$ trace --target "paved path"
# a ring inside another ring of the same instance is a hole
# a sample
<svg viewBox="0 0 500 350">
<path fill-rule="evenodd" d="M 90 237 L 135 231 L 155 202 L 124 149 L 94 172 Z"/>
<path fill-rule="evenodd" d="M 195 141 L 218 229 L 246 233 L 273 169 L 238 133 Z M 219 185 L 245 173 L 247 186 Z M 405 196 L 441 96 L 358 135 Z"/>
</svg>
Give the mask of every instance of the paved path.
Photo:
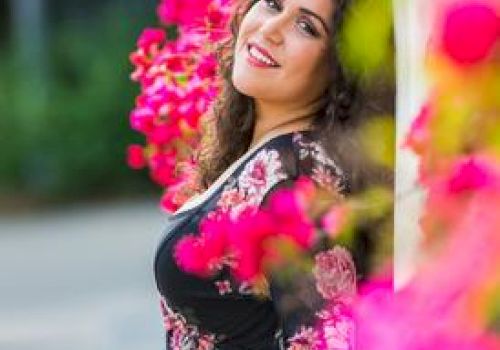
<svg viewBox="0 0 500 350">
<path fill-rule="evenodd" d="M 33 214 L 15 217 L 0 216 L 0 350 L 158 350 L 163 349 L 163 334 L 152 268 L 153 254 L 160 237 L 165 214 L 161 213 L 155 200 L 141 202 L 76 206 L 42 214 Z"/>
</svg>

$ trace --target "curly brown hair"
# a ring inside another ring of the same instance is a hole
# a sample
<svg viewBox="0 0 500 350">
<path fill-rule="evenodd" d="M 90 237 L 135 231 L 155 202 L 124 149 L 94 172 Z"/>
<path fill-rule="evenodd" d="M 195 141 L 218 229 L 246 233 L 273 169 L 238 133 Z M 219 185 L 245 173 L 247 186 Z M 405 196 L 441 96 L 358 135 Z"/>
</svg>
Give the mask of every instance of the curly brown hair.
<svg viewBox="0 0 500 350">
<path fill-rule="evenodd" d="M 241 22 L 246 13 L 260 0 L 239 0 L 230 23 L 231 36 L 217 48 L 217 57 L 219 61 L 222 92 L 215 104 L 212 113 L 208 118 L 202 141 L 202 145 L 197 155 L 199 166 L 199 184 L 202 189 L 211 185 L 230 165 L 247 151 L 252 141 L 255 121 L 254 104 L 253 98 L 240 93 L 232 83 L 232 74 L 235 44 Z M 359 85 L 355 77 L 347 73 L 339 58 L 339 47 L 337 38 L 350 4 L 352 0 L 333 0 L 335 4 L 335 8 L 332 18 L 331 48 L 328 55 L 332 82 L 322 96 L 324 102 L 321 107 L 314 115 L 312 122 L 312 128 L 323 142 L 329 154 L 346 168 L 346 172 L 351 178 L 351 189 L 356 189 L 356 182 L 363 182 L 360 170 L 364 161 L 360 159 L 356 161 L 353 156 L 353 150 L 356 146 L 353 142 L 352 132 L 361 114 L 353 111 L 359 91 Z"/>
</svg>

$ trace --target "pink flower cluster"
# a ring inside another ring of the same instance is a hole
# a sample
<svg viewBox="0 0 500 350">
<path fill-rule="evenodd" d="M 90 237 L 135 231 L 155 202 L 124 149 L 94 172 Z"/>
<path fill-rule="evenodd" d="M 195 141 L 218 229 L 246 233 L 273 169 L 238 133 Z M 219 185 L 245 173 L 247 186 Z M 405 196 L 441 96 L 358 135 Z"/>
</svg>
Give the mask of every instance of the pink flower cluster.
<svg viewBox="0 0 500 350">
<path fill-rule="evenodd" d="M 492 309 L 499 297 L 500 279 L 498 268 L 500 261 L 500 217 L 500 156 L 495 146 L 484 141 L 484 134 L 479 126 L 484 124 L 491 128 L 500 127 L 491 117 L 500 113 L 498 101 L 478 97 L 494 88 L 493 80 L 474 78 L 475 70 L 470 70 L 472 63 L 479 71 L 487 65 L 492 72 L 500 72 L 499 61 L 490 60 L 499 42 L 500 27 L 498 3 L 486 0 L 458 1 L 444 7 L 442 27 L 433 28 L 442 35 L 441 49 L 452 59 L 453 68 L 440 66 L 441 70 L 434 71 L 431 99 L 416 118 L 406 139 L 405 146 L 410 147 L 420 158 L 419 182 L 427 194 L 420 223 L 424 239 L 421 249 L 422 257 L 411 280 L 404 286 L 394 292 L 390 278 L 381 281 L 373 280 L 363 287 L 353 307 L 353 313 L 356 323 L 357 347 L 366 350 L 419 350 L 423 349 L 484 350 L 500 349 L 500 335 L 488 326 L 490 321 L 500 317 L 498 310 Z M 475 126 L 452 129 L 443 127 L 451 125 Z M 474 111 L 469 114 L 460 114 L 464 109 Z M 455 123 L 448 123 L 451 118 L 457 118 Z M 466 137 L 456 135 L 463 130 Z M 469 117 L 475 123 L 467 124 Z"/>
<path fill-rule="evenodd" d="M 135 68 L 130 78 L 139 83 L 141 91 L 130 114 L 130 124 L 132 129 L 145 136 L 145 146 L 136 144 L 129 146 L 127 154 L 128 165 L 135 170 L 148 167 L 152 180 L 166 189 L 161 206 L 168 211 L 174 211 L 197 190 L 193 170 L 195 166 L 192 154 L 199 144 L 201 118 L 209 112 L 210 108 L 220 89 L 219 81 L 216 74 L 218 66 L 215 56 L 214 46 L 228 35 L 227 24 L 229 19 L 231 7 L 227 0 L 182 1 L 178 0 L 165 0 L 160 3 L 158 9 L 159 18 L 165 23 L 178 26 L 179 37 L 174 40 L 167 40 L 166 30 L 161 28 L 146 28 L 137 40 L 137 50 L 131 53 L 130 60 Z"/>
<path fill-rule="evenodd" d="M 228 33 L 226 28 L 229 16 L 232 11 L 232 0 L 162 0 L 157 9 L 157 13 L 161 21 L 166 24 L 177 24 L 182 32 L 195 32 L 208 34 L 210 41 L 217 41 L 225 37 Z"/>
<path fill-rule="evenodd" d="M 275 240 L 291 244 L 299 251 L 304 251 L 312 247 L 316 238 L 314 224 L 306 214 L 307 200 L 311 198 L 311 181 L 303 178 L 298 181 L 295 189 L 282 189 L 277 191 L 271 196 L 267 206 L 260 210 L 249 207 L 236 218 L 230 216 L 228 212 L 218 211 L 207 217 L 200 225 L 200 234 L 196 236 L 192 235 L 185 237 L 178 242 L 175 252 L 176 261 L 185 271 L 206 277 L 220 270 L 224 264 L 228 265 L 235 277 L 242 281 L 252 282 L 265 274 L 265 267 L 272 263 L 277 264 L 282 258 L 276 248 L 276 244 L 270 244 Z"/>
</svg>

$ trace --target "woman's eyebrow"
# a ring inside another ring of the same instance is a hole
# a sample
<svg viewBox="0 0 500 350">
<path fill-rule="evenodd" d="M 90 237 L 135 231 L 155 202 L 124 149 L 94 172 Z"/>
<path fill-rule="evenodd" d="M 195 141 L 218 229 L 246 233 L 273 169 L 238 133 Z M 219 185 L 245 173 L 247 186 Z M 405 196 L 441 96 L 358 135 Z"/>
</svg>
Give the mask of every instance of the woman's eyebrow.
<svg viewBox="0 0 500 350">
<path fill-rule="evenodd" d="M 322 17 L 311 10 L 301 7 L 298 9 L 303 13 L 307 14 L 314 17 L 318 20 L 319 20 L 322 25 L 324 29 L 327 34 L 331 34 L 330 33 L 328 26 L 327 27 L 326 23 Z"/>
</svg>

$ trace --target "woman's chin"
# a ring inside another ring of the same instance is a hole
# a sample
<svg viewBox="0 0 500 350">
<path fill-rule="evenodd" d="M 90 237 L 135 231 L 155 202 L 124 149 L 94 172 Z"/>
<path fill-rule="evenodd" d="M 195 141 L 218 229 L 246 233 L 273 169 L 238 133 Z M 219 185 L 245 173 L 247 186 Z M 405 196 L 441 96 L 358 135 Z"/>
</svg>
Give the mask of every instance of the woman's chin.
<svg viewBox="0 0 500 350">
<path fill-rule="evenodd" d="M 236 90 L 242 94 L 253 97 L 255 97 L 259 94 L 259 90 L 263 88 L 261 83 L 255 81 L 255 79 L 250 76 L 233 74 L 232 79 L 232 83 Z"/>
</svg>

